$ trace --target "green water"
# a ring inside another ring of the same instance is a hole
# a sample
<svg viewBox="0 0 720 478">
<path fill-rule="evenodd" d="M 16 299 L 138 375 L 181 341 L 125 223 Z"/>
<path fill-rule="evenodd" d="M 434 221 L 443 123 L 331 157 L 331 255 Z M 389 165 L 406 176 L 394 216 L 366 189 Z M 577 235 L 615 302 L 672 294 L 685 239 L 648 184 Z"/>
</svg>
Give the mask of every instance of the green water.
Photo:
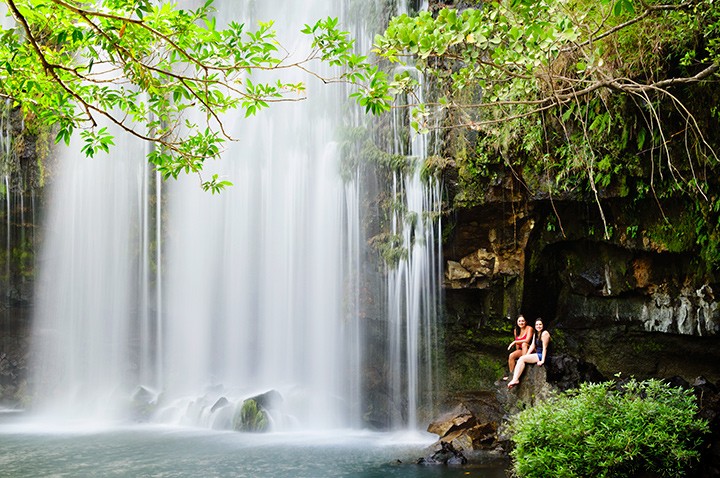
<svg viewBox="0 0 720 478">
<path fill-rule="evenodd" d="M 415 465 L 416 460 L 427 453 L 425 448 L 433 438 L 353 431 L 328 433 L 250 434 L 152 426 L 140 427 L 87 428 L 53 429 L 41 423 L 26 423 L 21 417 L 2 414 L 0 418 L 0 477 L 269 477 L 289 478 L 346 477 L 368 478 L 395 477 L 444 478 L 453 477 L 504 478 L 503 465 L 455 467 Z"/>
</svg>

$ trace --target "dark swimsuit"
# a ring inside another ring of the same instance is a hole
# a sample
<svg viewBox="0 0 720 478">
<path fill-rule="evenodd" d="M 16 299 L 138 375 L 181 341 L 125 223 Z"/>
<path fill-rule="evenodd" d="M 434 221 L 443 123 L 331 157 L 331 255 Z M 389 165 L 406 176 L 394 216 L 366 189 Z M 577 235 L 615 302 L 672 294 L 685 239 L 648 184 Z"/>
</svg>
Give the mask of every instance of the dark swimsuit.
<svg viewBox="0 0 720 478">
<path fill-rule="evenodd" d="M 541 339 L 542 331 L 540 334 L 536 334 L 535 338 L 534 339 L 536 352 L 538 356 L 538 360 L 543 360 L 543 344 Z"/>
</svg>

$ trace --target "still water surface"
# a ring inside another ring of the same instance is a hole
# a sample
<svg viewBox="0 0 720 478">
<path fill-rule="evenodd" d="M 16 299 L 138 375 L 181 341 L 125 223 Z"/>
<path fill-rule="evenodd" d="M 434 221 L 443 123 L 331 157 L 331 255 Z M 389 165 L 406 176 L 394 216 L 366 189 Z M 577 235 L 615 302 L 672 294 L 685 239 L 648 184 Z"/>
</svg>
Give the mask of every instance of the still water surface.
<svg viewBox="0 0 720 478">
<path fill-rule="evenodd" d="M 0 413 L 0 477 L 248 477 L 309 478 L 332 477 L 376 478 L 389 477 L 444 478 L 458 477 L 505 478 L 502 465 L 456 467 L 415 465 L 417 458 L 426 454 L 425 448 L 432 440 L 431 436 L 402 435 L 354 431 L 329 433 L 253 434 L 155 426 L 99 428 L 74 427 L 71 431 L 49 428 L 47 424 L 30 423 L 18 414 Z"/>
</svg>

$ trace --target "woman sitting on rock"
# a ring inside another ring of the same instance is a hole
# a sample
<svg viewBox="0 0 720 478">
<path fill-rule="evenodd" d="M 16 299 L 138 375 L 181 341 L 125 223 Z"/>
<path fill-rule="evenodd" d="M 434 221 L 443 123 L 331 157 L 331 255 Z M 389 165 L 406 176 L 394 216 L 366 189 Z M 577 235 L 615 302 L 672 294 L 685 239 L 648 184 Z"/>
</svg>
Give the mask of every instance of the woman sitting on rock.
<svg viewBox="0 0 720 478">
<path fill-rule="evenodd" d="M 519 378 L 524 370 L 526 364 L 531 363 L 535 363 L 540 367 L 546 362 L 549 343 L 551 338 L 549 332 L 544 329 L 544 324 L 541 318 L 537 318 L 535 324 L 535 329 L 536 333 L 527 354 L 520 357 L 515 368 L 512 381 L 508 383 L 508 389 L 512 388 L 519 383 Z"/>
<path fill-rule="evenodd" d="M 534 332 L 532 327 L 527 323 L 523 315 L 519 315 L 514 330 L 514 334 L 515 340 L 510 343 L 508 350 L 515 347 L 515 350 L 509 354 L 508 363 L 510 374 L 512 374 L 518 359 L 528 353 L 529 347 L 532 340 Z M 502 380 L 509 380 L 506 375 Z"/>
</svg>

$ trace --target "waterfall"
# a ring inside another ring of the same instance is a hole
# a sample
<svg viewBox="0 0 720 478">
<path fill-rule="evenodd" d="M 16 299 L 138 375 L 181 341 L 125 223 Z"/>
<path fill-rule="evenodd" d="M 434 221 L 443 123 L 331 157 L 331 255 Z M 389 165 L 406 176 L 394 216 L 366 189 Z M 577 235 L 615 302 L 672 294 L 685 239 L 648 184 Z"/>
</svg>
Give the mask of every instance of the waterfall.
<svg viewBox="0 0 720 478">
<path fill-rule="evenodd" d="M 441 251 L 441 216 L 442 194 L 440 183 L 433 178 L 422 180 L 422 166 L 428 155 L 428 137 L 411 130 L 408 141 L 403 141 L 398 133 L 393 136 L 393 153 L 409 157 L 410 167 L 400 172 L 393 172 L 391 196 L 397 204 L 391 213 L 391 233 L 401 254 L 396 263 L 387 266 L 387 316 L 390 329 L 390 355 L 393 366 L 391 376 L 393 403 L 403 403 L 408 416 L 393 416 L 396 427 L 398 421 L 405 422 L 411 430 L 418 427 L 419 412 L 431 413 L 437 384 L 435 376 L 438 341 L 436 334 L 440 303 Z M 393 113 L 394 131 L 408 130 L 409 111 L 400 109 Z M 422 85 L 424 79 L 418 78 Z"/>
<path fill-rule="evenodd" d="M 423 354 L 436 350 L 434 324 L 438 314 L 439 226 L 435 220 L 441 192 L 438 183 L 427 187 L 417 166 L 411 173 L 395 175 L 394 194 L 403 195 L 409 215 L 394 215 L 392 233 L 402 237 L 407 256 L 396 265 L 380 271 L 368 265 L 366 193 L 373 190 L 359 167 L 341 175 L 340 126 L 357 122 L 359 114 L 347 114 L 347 92 L 325 85 L 297 71 L 283 80 L 306 82 L 309 100 L 275 105 L 253 118 L 224 117 L 226 129 L 236 138 L 218 162 L 206 165 L 205 175 L 218 173 L 235 184 L 217 196 L 201 190 L 196 176 L 163 183 L 145 162 L 146 146 L 119 132 L 109 157 L 83 158 L 76 143 L 59 151 L 61 165 L 51 191 L 37 292 L 31 381 L 35 392 L 34 409 L 49 416 L 98 420 L 127 417 L 129 396 L 151 396 L 156 421 L 228 428 L 231 414 L 216 412 L 223 400 L 238 409 L 245 399 L 274 389 L 284 399 L 272 416 L 275 429 L 360 427 L 370 401 L 366 376 L 373 334 L 367 331 L 368 300 L 382 305 L 379 319 L 387 325 L 382 354 L 371 359 L 387 362 L 386 387 L 392 391 L 389 404 L 375 405 L 394 409 L 393 428 L 419 427 L 416 409 L 430 404 L 433 366 Z M 307 39 L 296 34 L 304 25 L 323 17 L 345 15 L 348 6 L 327 0 L 301 2 L 216 2 L 219 20 L 242 18 L 248 25 L 271 19 L 289 53 L 308 51 Z M 396 152 L 416 158 L 419 165 L 428 153 L 422 137 L 414 135 L 410 149 Z"/>
</svg>

